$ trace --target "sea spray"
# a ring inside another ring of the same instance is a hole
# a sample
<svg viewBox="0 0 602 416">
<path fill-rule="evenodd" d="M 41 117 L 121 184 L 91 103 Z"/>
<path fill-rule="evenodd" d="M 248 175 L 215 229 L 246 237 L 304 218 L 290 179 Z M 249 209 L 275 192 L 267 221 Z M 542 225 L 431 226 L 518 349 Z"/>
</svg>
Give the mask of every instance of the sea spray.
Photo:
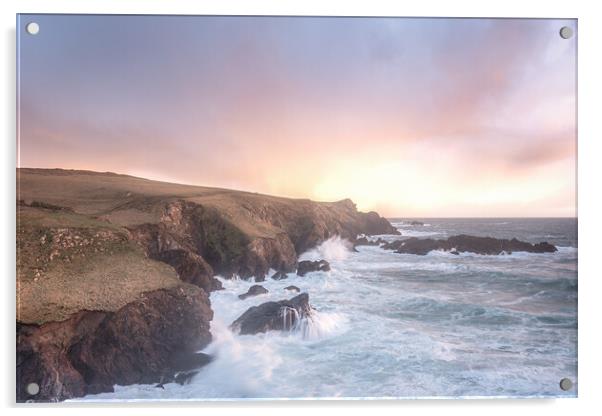
<svg viewBox="0 0 602 416">
<path fill-rule="evenodd" d="M 347 319 L 344 315 L 336 313 L 322 313 L 314 310 L 313 313 L 301 319 L 296 326 L 295 330 L 304 340 L 315 341 L 331 336 L 339 335 L 346 330 Z"/>
<path fill-rule="evenodd" d="M 283 329 L 286 331 L 293 330 L 298 322 L 299 322 L 300 318 L 299 312 L 294 308 L 286 306 L 283 306 L 279 312 L 283 320 Z"/>
<path fill-rule="evenodd" d="M 346 259 L 349 255 L 353 246 L 351 242 L 338 236 L 333 236 L 316 247 L 302 254 L 299 259 L 300 261 L 305 260 L 310 260 L 314 261 L 323 259 L 329 261 L 338 261 Z"/>
<path fill-rule="evenodd" d="M 221 397 L 255 397 L 263 394 L 264 386 L 271 382 L 274 369 L 281 365 L 283 361 L 277 350 L 277 346 L 272 343 L 269 336 L 239 336 L 233 333 L 224 322 L 217 320 L 211 324 L 214 341 L 203 351 L 214 356 L 214 361 L 202 369 L 200 373 L 192 379 L 191 384 L 196 385 L 196 389 L 213 391 L 213 395 Z"/>
</svg>

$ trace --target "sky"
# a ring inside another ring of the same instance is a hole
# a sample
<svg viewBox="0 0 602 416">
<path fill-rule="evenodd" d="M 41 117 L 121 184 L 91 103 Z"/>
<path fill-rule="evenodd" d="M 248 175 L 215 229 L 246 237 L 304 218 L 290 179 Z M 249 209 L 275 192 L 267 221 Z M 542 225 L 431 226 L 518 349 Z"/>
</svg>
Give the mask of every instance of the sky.
<svg viewBox="0 0 602 416">
<path fill-rule="evenodd" d="M 363 18 L 23 15 L 19 21 L 18 70 L 19 84 L 18 167 L 54 167 L 116 172 L 165 181 L 237 189 L 276 195 L 330 201 L 351 198 L 361 210 L 374 210 L 388 217 L 558 217 L 576 216 L 576 36 L 563 40 L 559 35 L 560 26 L 576 27 L 576 20 Z M 27 35 L 24 26 L 33 20 L 41 26 L 38 35 Z"/>
</svg>

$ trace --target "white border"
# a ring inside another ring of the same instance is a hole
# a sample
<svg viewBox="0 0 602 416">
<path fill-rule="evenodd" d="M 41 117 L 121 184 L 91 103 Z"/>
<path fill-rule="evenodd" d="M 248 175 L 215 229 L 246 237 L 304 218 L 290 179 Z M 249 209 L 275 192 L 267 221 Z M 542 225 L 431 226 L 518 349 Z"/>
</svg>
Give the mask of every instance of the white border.
<svg viewBox="0 0 602 416">
<path fill-rule="evenodd" d="M 116 415 L 138 413 L 153 415 L 200 413 L 219 414 L 259 412 L 263 415 L 282 414 L 292 415 L 327 414 L 340 411 L 354 416 L 374 411 L 389 414 L 435 412 L 447 415 L 507 415 L 511 413 L 558 415 L 594 413 L 602 409 L 600 374 L 601 334 L 599 321 L 602 290 L 599 256 L 600 218 L 602 214 L 600 172 L 602 107 L 600 103 L 602 65 L 599 50 L 602 37 L 602 23 L 596 11 L 596 2 L 559 1 L 531 2 L 523 0 L 511 0 L 492 2 L 463 0 L 398 2 L 349 0 L 343 1 L 310 0 L 288 1 L 269 0 L 235 1 L 147 0 L 52 0 L 4 0 L 0 3 L 3 34 L 2 84 L 1 117 L 5 133 L 3 139 L 2 187 L 0 261 L 4 269 L 3 280 L 4 310 L 3 321 L 1 404 L 9 408 L 10 413 L 16 410 L 27 413 L 43 411 L 45 415 L 57 414 L 106 414 L 108 410 Z M 215 402 L 154 403 L 149 405 L 127 403 L 99 405 L 74 404 L 22 406 L 15 408 L 14 401 L 14 281 L 15 243 L 14 239 L 15 163 L 15 17 L 15 13 L 62 13 L 191 14 L 258 14 L 435 16 L 496 17 L 558 17 L 579 19 L 579 317 L 579 399 L 521 399 L 515 400 L 493 399 L 483 400 L 329 401 Z"/>
</svg>

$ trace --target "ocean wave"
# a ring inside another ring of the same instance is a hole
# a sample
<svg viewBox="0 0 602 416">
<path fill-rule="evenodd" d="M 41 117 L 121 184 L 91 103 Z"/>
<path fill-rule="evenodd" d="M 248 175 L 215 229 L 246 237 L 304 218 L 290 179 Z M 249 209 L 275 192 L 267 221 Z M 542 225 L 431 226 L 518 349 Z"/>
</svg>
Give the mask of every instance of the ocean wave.
<svg viewBox="0 0 602 416">
<path fill-rule="evenodd" d="M 567 246 L 556 246 L 556 249 L 557 247 L 559 253 L 568 254 L 575 254 L 578 252 L 578 248 L 577 247 Z"/>
<path fill-rule="evenodd" d="M 261 394 L 264 385 L 271 381 L 274 369 L 282 364 L 283 360 L 277 349 L 277 345 L 265 337 L 240 336 L 233 334 L 225 324 L 218 319 L 212 326 L 213 342 L 202 351 L 214 356 L 214 360 L 209 364 L 201 369 L 201 373 L 192 379 L 191 383 L 199 391 L 204 390 L 208 391 L 210 396 L 235 397 L 253 397 Z"/>
<path fill-rule="evenodd" d="M 300 256 L 298 261 L 309 260 L 315 261 L 324 259 L 328 261 L 343 260 L 347 258 L 351 254 L 351 250 L 353 246 L 351 242 L 338 236 L 334 236 L 323 242 L 316 247 L 307 251 Z"/>
<path fill-rule="evenodd" d="M 433 231 L 427 231 L 409 230 L 403 229 L 405 230 L 400 230 L 402 238 L 403 237 L 424 237 L 440 235 L 442 236 L 447 235 L 445 232 Z"/>
<path fill-rule="evenodd" d="M 373 262 L 369 264 L 360 261 L 354 262 L 348 265 L 348 268 L 355 271 L 383 271 L 388 270 L 411 271 L 433 271 L 447 273 L 465 272 L 471 270 L 472 266 L 468 264 L 452 262 L 438 262 L 422 261 L 418 262 L 412 261 L 401 261 L 387 261 Z M 419 256 L 411 254 L 399 254 L 391 252 L 391 254 L 396 256 L 401 259 L 406 256 L 417 257 L 424 259 L 424 256 Z"/>
<path fill-rule="evenodd" d="M 443 299 L 439 299 L 422 296 L 415 296 L 401 300 L 395 315 L 403 319 L 410 319 L 423 320 L 425 316 L 429 316 L 431 320 L 435 320 L 439 324 L 443 322 L 452 321 L 456 325 L 470 325 L 477 324 L 481 326 L 506 325 L 522 325 L 528 317 L 527 315 L 494 306 L 476 305 L 468 303 L 453 302 Z"/>
<path fill-rule="evenodd" d="M 410 227 L 428 227 L 433 226 L 429 223 L 417 224 L 411 224 L 411 222 L 403 221 L 392 221 L 394 222 L 389 222 L 395 227 L 401 227 L 405 228 Z"/>
<path fill-rule="evenodd" d="M 300 320 L 293 330 L 291 334 L 299 334 L 303 340 L 316 341 L 321 340 L 327 337 L 341 334 L 347 329 L 346 325 L 348 321 L 345 315 L 337 313 L 331 313 L 321 312 L 314 310 L 312 314 Z"/>
</svg>

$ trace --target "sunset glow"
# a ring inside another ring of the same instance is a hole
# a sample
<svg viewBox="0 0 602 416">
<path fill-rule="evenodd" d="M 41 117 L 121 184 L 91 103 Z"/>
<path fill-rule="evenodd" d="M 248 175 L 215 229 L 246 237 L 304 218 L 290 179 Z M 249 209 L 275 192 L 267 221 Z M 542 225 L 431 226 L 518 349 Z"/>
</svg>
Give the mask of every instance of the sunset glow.
<svg viewBox="0 0 602 416">
<path fill-rule="evenodd" d="M 310 18 L 166 17 L 116 17 L 40 18 L 40 36 L 23 36 L 20 51 L 20 109 L 19 167 L 54 167 L 117 172 L 161 180 L 320 200 L 352 199 L 363 210 L 376 210 L 384 216 L 446 217 L 451 216 L 576 216 L 576 38 L 566 40 L 557 35 L 561 26 L 577 27 L 571 20 Z"/>
</svg>

